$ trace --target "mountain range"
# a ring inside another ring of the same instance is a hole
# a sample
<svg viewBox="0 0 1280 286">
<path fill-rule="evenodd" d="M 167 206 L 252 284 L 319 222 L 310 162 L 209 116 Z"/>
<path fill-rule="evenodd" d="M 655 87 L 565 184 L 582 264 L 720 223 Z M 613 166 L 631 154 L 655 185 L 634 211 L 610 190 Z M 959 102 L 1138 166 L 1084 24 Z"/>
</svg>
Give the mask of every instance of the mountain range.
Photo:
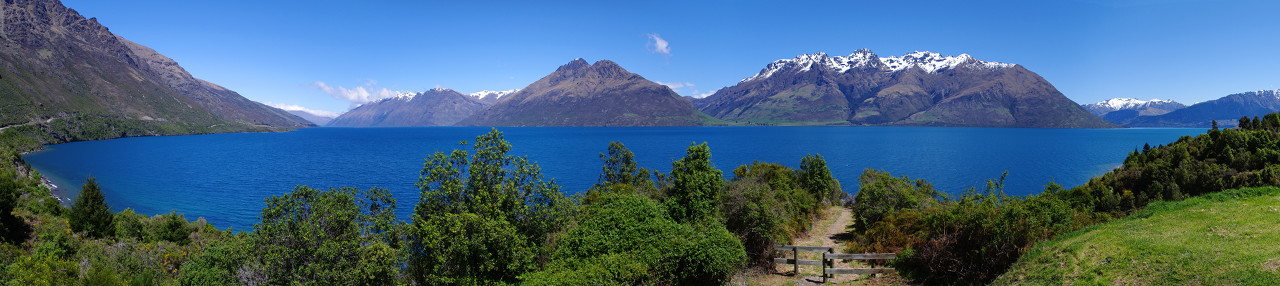
<svg viewBox="0 0 1280 286">
<path fill-rule="evenodd" d="M 749 125 L 894 125 L 1101 128 L 1116 126 L 1098 118 L 1064 96 L 1042 78 L 1018 65 L 981 61 L 967 55 L 944 57 L 936 53 L 918 52 L 898 57 L 881 58 L 866 49 L 845 57 L 830 57 L 823 53 L 805 55 L 773 62 L 757 74 L 700 100 L 681 97 L 669 88 L 627 71 L 614 62 L 605 60 L 590 64 L 581 59 L 574 60 L 533 84 L 495 100 L 486 100 L 493 92 L 473 94 L 485 106 L 455 124 L 469 126 L 679 126 L 744 124 Z M 425 101 L 416 105 L 404 100 L 384 100 L 356 108 L 335 120 L 330 126 L 435 126 L 449 123 L 400 117 L 391 125 L 353 120 L 344 117 L 372 118 L 393 113 L 430 116 L 427 110 L 448 109 L 451 114 L 459 115 L 471 111 Z M 461 99 L 463 95 L 453 91 L 450 98 Z"/>
<path fill-rule="evenodd" d="M 1187 106 L 1171 100 L 1162 100 L 1158 99 L 1146 100 L 1141 100 L 1130 98 L 1114 98 L 1091 104 L 1082 105 L 1085 109 L 1107 121 L 1121 125 L 1126 125 L 1135 118 L 1142 116 L 1153 116 L 1165 114 L 1175 110 L 1181 109 Z"/>
<path fill-rule="evenodd" d="M 340 127 L 391 127 L 414 126 L 448 126 L 472 115 L 484 108 L 486 104 L 479 98 L 462 94 L 450 89 L 436 88 L 421 93 L 404 95 L 383 99 L 362 105 L 332 120 L 327 126 Z"/>
<path fill-rule="evenodd" d="M 775 125 L 808 125 L 819 124 L 1026 127 L 1065 128 L 1107 128 L 1116 126 L 1091 114 L 1066 97 L 1040 76 L 1019 65 L 978 60 L 966 54 L 950 57 L 928 52 L 917 52 L 898 57 L 881 57 L 864 48 L 846 56 L 831 57 L 824 53 L 808 54 L 772 62 L 755 75 L 744 79 L 734 86 L 723 88 L 708 97 L 693 101 L 700 110 L 720 119 L 748 124 Z"/>
<path fill-rule="evenodd" d="M 1253 117 L 1280 111 L 1280 90 L 1262 90 L 1228 95 L 1221 98 L 1195 104 L 1163 114 L 1146 116 L 1136 116 L 1123 122 L 1124 126 L 1137 127 L 1197 127 L 1206 128 L 1211 126 L 1213 121 L 1217 121 L 1220 127 L 1235 127 L 1238 123 L 1238 119 L 1243 116 Z"/>
</svg>

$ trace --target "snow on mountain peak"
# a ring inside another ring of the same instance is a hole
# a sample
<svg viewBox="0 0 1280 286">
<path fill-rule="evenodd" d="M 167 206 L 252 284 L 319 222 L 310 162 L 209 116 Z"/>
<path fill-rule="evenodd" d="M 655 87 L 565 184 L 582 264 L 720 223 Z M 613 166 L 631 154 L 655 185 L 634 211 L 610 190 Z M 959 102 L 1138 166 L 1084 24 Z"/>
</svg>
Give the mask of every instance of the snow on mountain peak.
<svg viewBox="0 0 1280 286">
<path fill-rule="evenodd" d="M 800 72 L 806 72 L 812 69 L 815 65 L 839 73 L 843 73 L 851 69 L 873 66 L 878 66 L 882 70 L 888 72 L 896 72 L 906 70 L 912 67 L 918 67 L 928 73 L 932 73 L 961 66 L 978 69 L 997 69 L 1013 67 L 1014 64 L 980 61 L 967 54 L 963 54 L 953 57 L 948 56 L 944 57 L 937 53 L 922 51 L 913 52 L 899 57 L 894 56 L 881 58 L 869 50 L 861 49 L 847 56 L 830 57 L 825 53 L 803 54 L 791 59 L 783 59 L 772 62 L 764 70 L 753 76 L 740 81 L 744 82 L 768 78 L 780 71 L 796 69 Z"/>
<path fill-rule="evenodd" d="M 512 90 L 500 91 L 495 91 L 485 90 L 469 94 L 468 95 L 478 99 L 482 99 L 490 96 L 494 96 L 495 100 L 514 93 L 519 91 L 521 89 L 510 89 Z"/>
<path fill-rule="evenodd" d="M 1172 100 L 1153 99 L 1149 100 L 1142 100 L 1131 98 L 1115 98 L 1099 102 L 1094 104 L 1094 105 L 1107 107 L 1112 110 L 1122 110 L 1138 108 L 1145 105 L 1155 103 L 1172 103 Z"/>
</svg>

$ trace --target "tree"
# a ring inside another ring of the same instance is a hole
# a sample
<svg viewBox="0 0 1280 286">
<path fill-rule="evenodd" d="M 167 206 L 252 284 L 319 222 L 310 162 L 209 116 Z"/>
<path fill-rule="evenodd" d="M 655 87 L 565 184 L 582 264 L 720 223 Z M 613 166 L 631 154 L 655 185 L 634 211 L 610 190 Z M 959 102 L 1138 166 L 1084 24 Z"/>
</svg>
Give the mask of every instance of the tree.
<svg viewBox="0 0 1280 286">
<path fill-rule="evenodd" d="M 797 174 L 801 181 L 801 185 L 820 202 L 826 202 L 832 204 L 837 204 L 843 192 L 838 181 L 834 179 L 824 159 L 821 155 L 814 154 L 803 157 L 800 168 Z"/>
<path fill-rule="evenodd" d="M 612 184 L 624 184 L 636 187 L 653 187 L 653 182 L 650 178 L 651 172 L 645 168 L 637 167 L 637 163 L 634 160 L 634 154 L 621 143 L 622 142 L 610 142 L 607 154 L 601 152 L 600 157 L 604 162 L 602 169 L 602 173 L 598 183 L 594 186 L 600 189 Z"/>
<path fill-rule="evenodd" d="M 114 217 L 109 207 L 105 201 L 105 198 L 94 178 L 89 178 L 83 186 L 81 192 L 72 206 L 69 213 L 68 222 L 72 230 L 76 232 L 85 232 L 91 237 L 95 237 L 99 238 L 109 236 L 113 234 L 114 230 L 112 223 Z"/>
<path fill-rule="evenodd" d="M 675 220 L 682 223 L 711 218 L 716 215 L 718 196 L 724 184 L 722 172 L 714 167 L 711 162 L 711 154 L 708 146 L 705 142 L 701 144 L 694 144 L 689 147 L 685 157 L 673 163 L 673 168 L 671 175 L 673 183 L 671 188 L 667 188 L 666 192 L 668 209 Z"/>
<path fill-rule="evenodd" d="M 471 154 L 463 150 L 454 150 L 448 154 L 438 151 L 426 160 L 417 185 L 420 190 L 420 200 L 414 211 L 407 241 L 408 271 L 412 279 L 422 284 L 467 284 L 516 283 L 520 274 L 534 270 L 549 254 L 547 244 L 552 234 L 561 230 L 571 217 L 575 205 L 560 192 L 554 181 L 544 181 L 538 166 L 529 162 L 527 158 L 508 155 L 511 146 L 496 129 L 478 137 Z"/>
<path fill-rule="evenodd" d="M 1238 124 L 1238 128 L 1244 130 L 1252 129 L 1251 121 L 1248 116 L 1243 116 L 1239 119 Z"/>
<path fill-rule="evenodd" d="M 357 285 L 390 284 L 396 275 L 398 265 L 394 261 L 394 229 L 386 229 L 394 220 L 395 205 L 386 189 L 374 188 L 366 192 L 353 188 L 330 189 L 326 192 L 300 185 L 285 196 L 269 198 L 261 216 L 261 222 L 255 225 L 256 231 L 250 236 L 253 250 L 269 284 L 328 284 Z"/>
</svg>

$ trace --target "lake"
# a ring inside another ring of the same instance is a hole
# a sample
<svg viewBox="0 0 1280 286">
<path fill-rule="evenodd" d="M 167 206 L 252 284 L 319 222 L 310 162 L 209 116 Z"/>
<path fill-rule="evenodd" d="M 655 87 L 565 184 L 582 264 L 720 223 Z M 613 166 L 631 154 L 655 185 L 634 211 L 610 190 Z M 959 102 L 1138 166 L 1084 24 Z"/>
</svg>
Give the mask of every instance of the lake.
<svg viewBox="0 0 1280 286">
<path fill-rule="evenodd" d="M 1005 192 L 1015 195 L 1037 194 L 1050 180 L 1071 188 L 1119 166 L 1128 153 L 1147 144 L 1168 144 L 1181 136 L 1201 134 L 1206 129 L 1032 129 L 909 127 L 681 127 L 575 128 L 544 127 L 540 128 L 500 128 L 516 156 L 526 156 L 541 166 L 544 177 L 553 178 L 570 195 L 584 190 L 596 182 L 602 166 L 599 156 L 611 141 L 620 141 L 633 151 L 640 166 L 667 172 L 692 142 L 709 142 L 713 163 L 729 177 L 734 167 L 759 160 L 798 167 L 802 157 L 813 152 L 822 155 L 846 192 L 856 193 L 858 175 L 868 168 L 929 180 L 938 188 L 954 195 L 1009 171 Z M 375 186 L 389 189 L 398 202 L 398 213 L 406 219 L 419 198 L 415 185 L 425 159 L 434 152 L 464 148 L 459 141 L 471 142 L 490 128 L 456 127 L 427 127 L 419 128 L 315 128 L 279 133 L 253 133 L 131 138 L 50 145 L 47 150 L 26 155 L 23 159 L 73 197 L 86 178 L 93 176 L 101 186 L 110 206 L 116 211 L 132 208 L 139 213 L 153 215 L 175 210 L 192 219 L 202 216 L 219 228 L 250 229 L 256 221 L 267 196 L 286 194 L 299 184 L 322 188 L 350 186 L 365 189 Z"/>
</svg>

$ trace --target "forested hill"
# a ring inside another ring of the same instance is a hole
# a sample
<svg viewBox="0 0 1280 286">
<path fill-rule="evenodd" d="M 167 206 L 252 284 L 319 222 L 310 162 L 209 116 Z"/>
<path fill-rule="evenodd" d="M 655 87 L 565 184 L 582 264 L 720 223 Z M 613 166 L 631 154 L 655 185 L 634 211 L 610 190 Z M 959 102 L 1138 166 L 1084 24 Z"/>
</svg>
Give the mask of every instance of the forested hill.
<svg viewBox="0 0 1280 286">
<path fill-rule="evenodd" d="M 145 46 L 129 41 L 113 33 L 94 18 L 86 18 L 56 0 L 17 0 L 4 2 L 0 7 L 3 23 L 0 29 L 0 126 L 33 126 L 25 129 L 45 143 L 55 143 L 67 140 L 110 138 L 125 136 L 292 129 L 315 125 L 282 110 L 251 101 L 228 89 L 193 77 L 174 61 Z"/>
</svg>

